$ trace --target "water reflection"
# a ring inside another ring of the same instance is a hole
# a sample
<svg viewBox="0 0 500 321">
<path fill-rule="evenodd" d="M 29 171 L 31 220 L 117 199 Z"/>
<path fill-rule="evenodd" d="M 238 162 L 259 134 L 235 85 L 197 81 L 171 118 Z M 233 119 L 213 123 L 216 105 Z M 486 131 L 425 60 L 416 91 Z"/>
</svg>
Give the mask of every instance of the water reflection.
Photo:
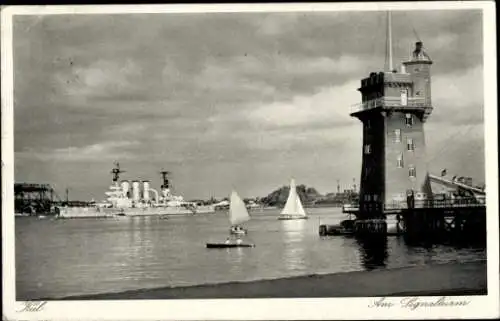
<svg viewBox="0 0 500 321">
<path fill-rule="evenodd" d="M 371 270 L 379 268 L 383 268 L 386 266 L 388 257 L 388 250 L 387 237 L 360 237 L 356 239 L 358 244 L 364 268 L 367 270 Z"/>
<path fill-rule="evenodd" d="M 226 256 L 230 271 L 231 272 L 235 272 L 241 270 L 241 263 L 242 265 L 244 255 L 243 248 L 232 248 L 226 250 Z"/>
<path fill-rule="evenodd" d="M 130 217 L 129 228 L 130 241 L 128 247 L 123 249 L 124 253 L 128 254 L 128 257 L 126 259 L 131 266 L 136 266 L 143 267 L 146 261 L 147 256 L 151 246 L 151 241 L 148 237 L 152 226 L 151 222 L 151 218 L 147 217 Z"/>
<path fill-rule="evenodd" d="M 437 234 L 431 235 L 427 234 L 423 235 L 404 235 L 404 241 L 407 247 L 416 247 L 431 248 L 435 246 L 449 246 L 458 249 L 464 248 L 479 249 L 484 249 L 486 246 L 486 238 L 479 236 L 470 234 L 465 237 L 459 235 L 455 235 L 451 234 Z"/>
<path fill-rule="evenodd" d="M 305 251 L 306 251 L 304 239 L 305 237 L 305 230 L 306 224 L 305 220 L 286 220 L 282 222 L 284 249 L 284 262 L 286 270 L 301 271 L 306 270 L 305 257 Z"/>
</svg>

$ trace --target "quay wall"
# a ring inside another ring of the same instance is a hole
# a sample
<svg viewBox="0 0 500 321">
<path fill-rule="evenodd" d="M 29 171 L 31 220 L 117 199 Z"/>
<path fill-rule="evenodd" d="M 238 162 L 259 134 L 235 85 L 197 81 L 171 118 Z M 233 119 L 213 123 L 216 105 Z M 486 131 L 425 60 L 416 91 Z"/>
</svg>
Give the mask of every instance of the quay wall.
<svg viewBox="0 0 500 321">
<path fill-rule="evenodd" d="M 482 295 L 487 294 L 487 279 L 486 260 L 481 262 L 440 264 L 429 266 L 418 266 L 393 269 L 318 275 L 311 275 L 287 278 L 246 282 L 236 282 L 183 287 L 168 287 L 149 289 L 142 289 L 116 293 L 107 293 L 59 298 L 63 300 L 110 300 L 133 299 L 202 299 L 245 298 L 301 298 L 324 297 L 410 296 L 431 295 Z"/>
</svg>

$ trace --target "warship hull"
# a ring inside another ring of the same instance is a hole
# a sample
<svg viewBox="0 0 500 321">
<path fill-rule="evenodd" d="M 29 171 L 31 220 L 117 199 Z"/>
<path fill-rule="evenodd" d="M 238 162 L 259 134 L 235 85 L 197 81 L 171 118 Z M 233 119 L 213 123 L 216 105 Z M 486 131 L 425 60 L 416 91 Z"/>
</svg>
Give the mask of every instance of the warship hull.
<svg viewBox="0 0 500 321">
<path fill-rule="evenodd" d="M 213 206 L 200 206 L 194 209 L 191 209 L 183 207 L 155 207 L 133 208 L 109 208 L 87 207 L 61 208 L 58 217 L 61 218 L 101 218 L 121 216 L 159 216 L 166 215 L 170 216 L 181 215 L 191 215 L 215 213 L 215 210 Z"/>
<path fill-rule="evenodd" d="M 114 217 L 120 215 L 120 210 L 113 208 L 105 208 L 83 207 L 64 207 L 59 209 L 59 213 L 56 218 L 66 219 L 64 218 L 101 218 Z"/>
</svg>

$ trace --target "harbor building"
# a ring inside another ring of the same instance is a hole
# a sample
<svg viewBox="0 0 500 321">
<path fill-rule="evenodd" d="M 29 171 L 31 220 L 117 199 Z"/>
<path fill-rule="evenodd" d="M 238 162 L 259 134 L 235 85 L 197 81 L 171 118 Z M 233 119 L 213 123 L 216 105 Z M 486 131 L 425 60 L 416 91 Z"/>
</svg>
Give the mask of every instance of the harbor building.
<svg viewBox="0 0 500 321">
<path fill-rule="evenodd" d="M 37 213 L 49 213 L 54 201 L 55 190 L 48 184 L 20 183 L 14 183 L 15 213 L 28 213 L 34 215 Z"/>
<path fill-rule="evenodd" d="M 350 115 L 357 118 L 363 123 L 363 143 L 360 191 L 360 218 L 384 219 L 386 209 L 399 208 L 410 198 L 425 206 L 425 202 L 433 198 L 426 160 L 424 125 L 432 111 L 431 88 L 431 57 L 425 52 L 422 41 L 416 42 L 415 47 L 408 60 L 403 62 L 399 70 L 393 70 L 389 28 L 389 62 L 384 72 L 372 72 L 368 77 L 361 80 L 360 92 L 363 100 Z"/>
</svg>

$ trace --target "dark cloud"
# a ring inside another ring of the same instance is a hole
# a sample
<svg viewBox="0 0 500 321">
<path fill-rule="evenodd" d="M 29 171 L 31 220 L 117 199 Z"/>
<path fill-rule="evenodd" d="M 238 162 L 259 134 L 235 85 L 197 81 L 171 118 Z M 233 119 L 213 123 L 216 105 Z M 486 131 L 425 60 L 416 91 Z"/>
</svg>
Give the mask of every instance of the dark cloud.
<svg viewBox="0 0 500 321">
<path fill-rule="evenodd" d="M 244 193 L 259 195 L 285 182 L 292 175 L 326 191 L 333 190 L 337 178 L 350 182 L 359 175 L 361 130 L 357 120 L 349 117 L 350 107 L 361 100 L 357 89 L 360 80 L 371 72 L 383 68 L 385 56 L 385 12 L 298 12 L 290 13 L 135 14 L 14 16 L 15 132 L 16 180 L 46 181 L 60 186 L 72 185 L 82 197 L 99 196 L 106 185 L 106 177 L 113 159 L 125 160 L 129 173 L 152 178 L 160 167 L 168 167 L 175 172 L 176 186 L 189 197 L 226 194 L 231 187 L 239 185 Z M 444 130 L 458 124 L 482 124 L 482 35 L 481 12 L 472 10 L 393 12 L 394 55 L 396 64 L 405 59 L 418 34 L 433 59 L 433 88 L 435 109 L 429 121 Z M 442 141 L 440 136 L 427 135 L 430 152 L 435 152 Z M 439 164 L 455 159 L 465 152 L 466 148 L 442 155 Z M 465 143 L 478 145 L 479 138 Z"/>
</svg>

